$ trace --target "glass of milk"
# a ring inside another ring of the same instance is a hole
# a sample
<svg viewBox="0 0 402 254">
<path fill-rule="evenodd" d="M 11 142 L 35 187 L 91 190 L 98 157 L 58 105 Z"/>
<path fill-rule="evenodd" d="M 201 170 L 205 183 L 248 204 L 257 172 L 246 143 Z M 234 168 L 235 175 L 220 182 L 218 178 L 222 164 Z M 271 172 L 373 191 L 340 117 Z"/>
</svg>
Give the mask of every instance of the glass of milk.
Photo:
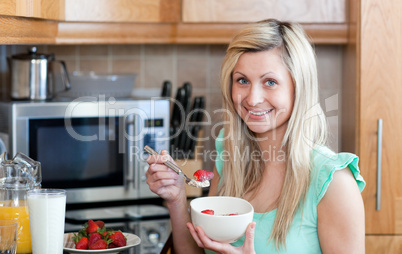
<svg viewBox="0 0 402 254">
<path fill-rule="evenodd" d="M 65 223 L 66 195 L 66 191 L 59 189 L 35 189 L 27 192 L 28 205 L 30 226 L 32 247 L 32 254 L 63 254 L 64 223 Z"/>
</svg>

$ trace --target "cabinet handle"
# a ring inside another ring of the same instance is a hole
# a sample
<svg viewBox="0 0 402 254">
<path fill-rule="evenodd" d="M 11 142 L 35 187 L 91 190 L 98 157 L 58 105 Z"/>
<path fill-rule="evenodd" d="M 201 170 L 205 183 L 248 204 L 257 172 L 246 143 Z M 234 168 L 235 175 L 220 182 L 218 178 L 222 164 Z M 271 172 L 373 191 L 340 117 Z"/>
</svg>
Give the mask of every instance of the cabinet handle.
<svg viewBox="0 0 402 254">
<path fill-rule="evenodd" d="M 382 165 L 382 139 L 383 125 L 383 121 L 382 119 L 378 119 L 378 123 L 377 142 L 377 189 L 376 206 L 376 210 L 380 211 L 379 210 L 381 209 L 381 185 Z"/>
</svg>

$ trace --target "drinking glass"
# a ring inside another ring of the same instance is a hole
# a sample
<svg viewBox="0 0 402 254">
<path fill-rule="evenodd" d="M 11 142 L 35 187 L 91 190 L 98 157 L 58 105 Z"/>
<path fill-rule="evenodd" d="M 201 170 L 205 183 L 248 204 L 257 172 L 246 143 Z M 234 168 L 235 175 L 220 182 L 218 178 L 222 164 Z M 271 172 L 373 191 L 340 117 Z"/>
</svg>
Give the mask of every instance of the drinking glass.
<svg viewBox="0 0 402 254">
<path fill-rule="evenodd" d="M 37 189 L 28 191 L 27 195 L 29 214 L 32 248 L 32 254 L 63 254 L 64 225 L 65 221 L 66 195 L 66 191 L 59 189 Z"/>
<path fill-rule="evenodd" d="M 0 220 L 0 254 L 16 254 L 17 238 L 17 234 L 18 222 L 14 220 Z"/>
</svg>

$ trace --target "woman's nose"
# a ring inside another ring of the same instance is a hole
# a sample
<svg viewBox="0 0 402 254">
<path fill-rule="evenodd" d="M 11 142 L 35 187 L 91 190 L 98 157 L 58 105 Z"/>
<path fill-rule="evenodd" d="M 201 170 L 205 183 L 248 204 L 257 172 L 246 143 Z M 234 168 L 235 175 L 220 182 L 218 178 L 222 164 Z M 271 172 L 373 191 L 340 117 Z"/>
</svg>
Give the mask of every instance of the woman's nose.
<svg viewBox="0 0 402 254">
<path fill-rule="evenodd" d="M 264 100 L 264 96 L 263 92 L 261 88 L 258 84 L 252 84 L 249 89 L 248 92 L 246 102 L 247 100 L 248 105 L 252 106 L 256 106 L 258 104 L 263 102 Z"/>
</svg>

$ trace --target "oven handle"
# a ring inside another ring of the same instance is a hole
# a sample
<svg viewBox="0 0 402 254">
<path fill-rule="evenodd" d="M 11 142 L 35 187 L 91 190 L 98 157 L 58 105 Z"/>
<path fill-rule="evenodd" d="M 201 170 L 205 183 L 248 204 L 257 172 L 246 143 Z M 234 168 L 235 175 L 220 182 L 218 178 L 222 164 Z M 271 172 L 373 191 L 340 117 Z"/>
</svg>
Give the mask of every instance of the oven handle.
<svg viewBox="0 0 402 254">
<path fill-rule="evenodd" d="M 138 184 L 134 176 L 137 175 L 137 171 L 138 171 L 137 167 L 134 165 L 135 161 L 133 161 L 135 157 L 133 153 L 135 148 L 134 143 L 130 138 L 134 136 L 134 132 L 135 132 L 134 128 L 135 116 L 133 113 L 132 115 L 128 115 L 125 120 L 125 130 L 126 130 L 124 134 L 125 146 L 125 161 L 124 165 L 126 165 L 125 168 L 125 173 L 124 186 L 127 191 L 129 189 L 130 183 L 132 183 L 134 189 L 138 189 Z"/>
</svg>

